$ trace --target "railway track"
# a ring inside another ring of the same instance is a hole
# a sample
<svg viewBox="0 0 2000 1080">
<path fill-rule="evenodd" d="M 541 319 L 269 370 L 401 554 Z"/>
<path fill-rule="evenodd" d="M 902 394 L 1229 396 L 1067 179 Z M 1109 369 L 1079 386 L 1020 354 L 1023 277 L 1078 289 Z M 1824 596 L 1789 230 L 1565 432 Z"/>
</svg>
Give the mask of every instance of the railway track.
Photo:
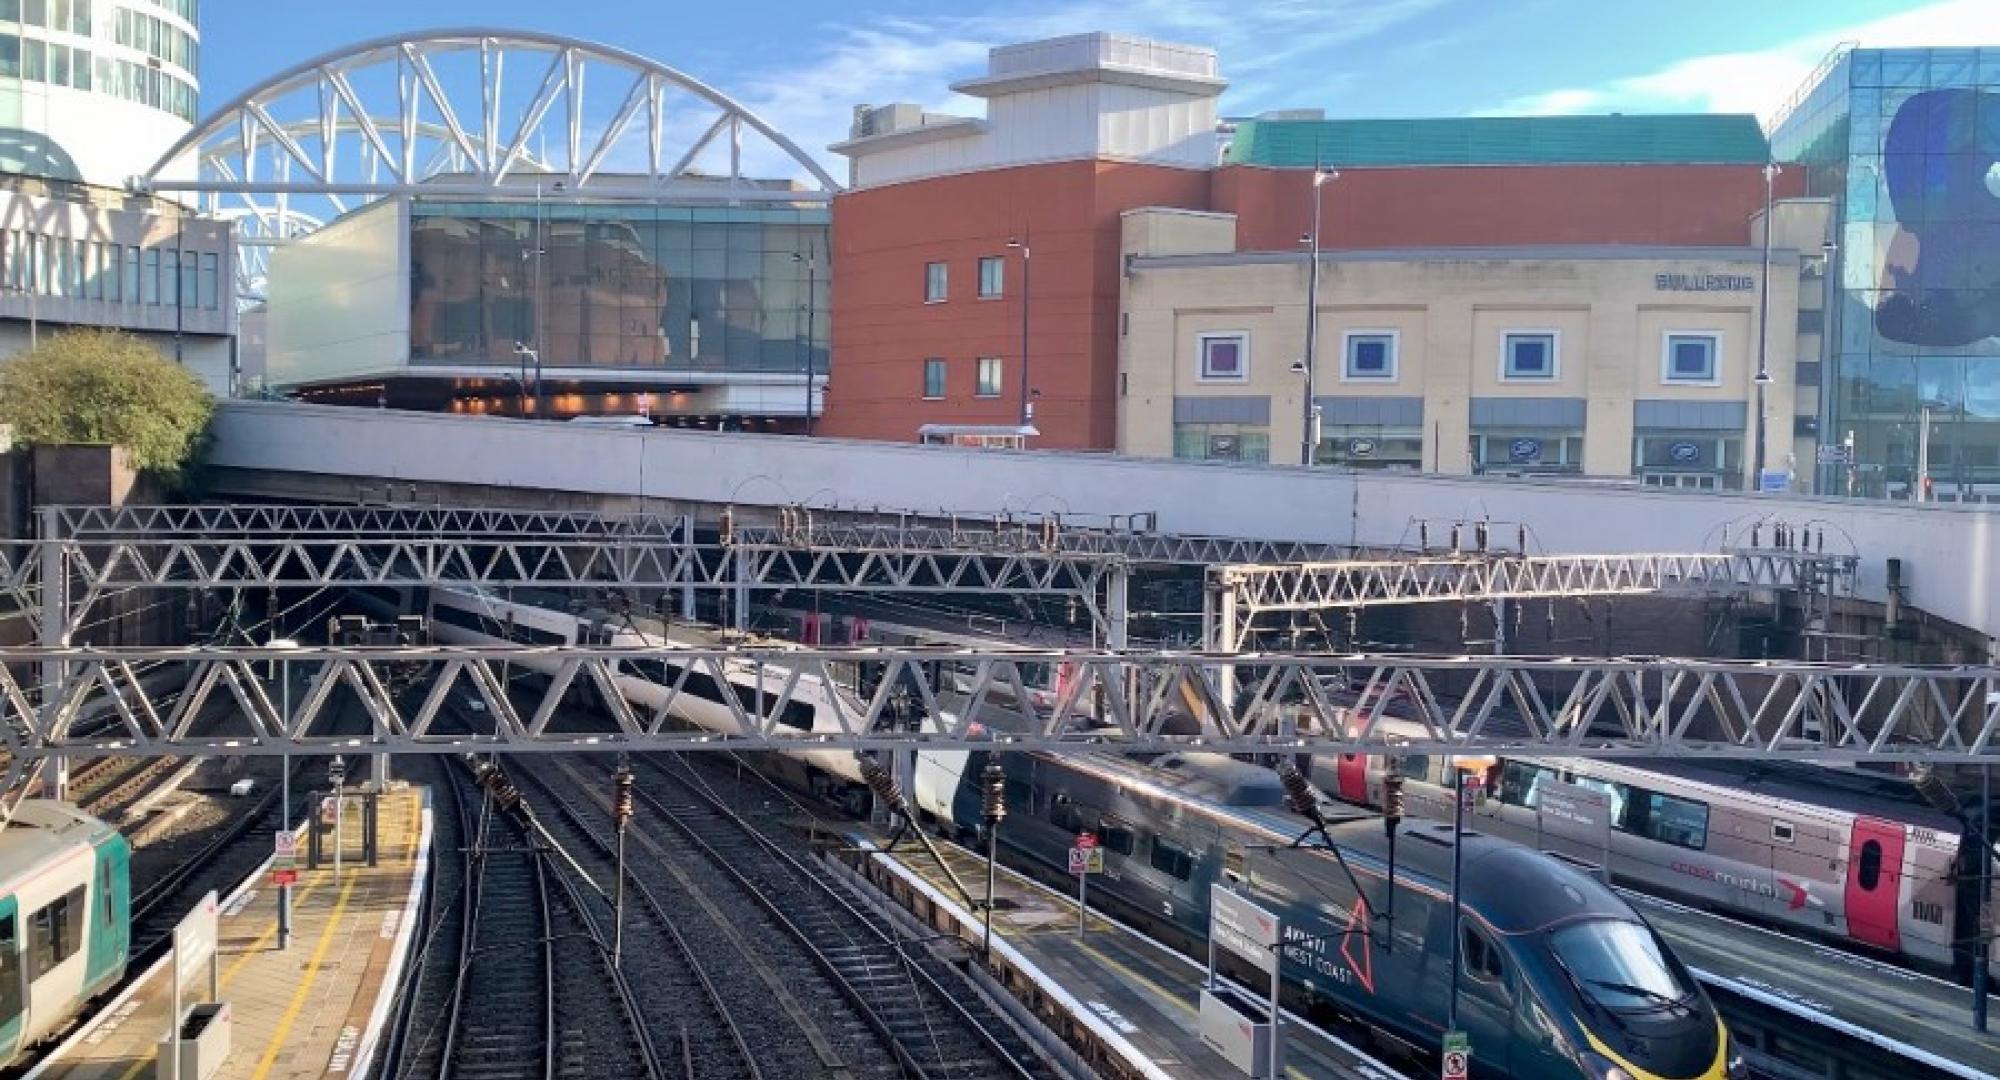
<svg viewBox="0 0 2000 1080">
<path fill-rule="evenodd" d="M 386 1059 L 395 1063 L 389 1076 L 414 1080 L 587 1080 L 609 1076 L 656 1080 L 679 1074 L 660 1065 L 625 976 L 610 965 L 610 943 L 590 898 L 549 855 L 519 816 L 500 809 L 452 763 L 439 763 L 443 787 L 455 807 L 449 827 L 459 844 L 445 858 L 456 865 L 454 895 L 442 896 L 441 917 L 430 920 L 419 968 L 409 979 L 418 989 L 404 1002 Z"/>
<path fill-rule="evenodd" d="M 641 783 L 634 788 L 645 808 L 669 823 L 710 877 L 734 885 L 738 903 L 753 904 L 788 932 L 889 1041 L 900 1064 L 911 1075 L 936 1078 L 1049 1078 L 1061 1076 L 1014 1026 L 988 1004 L 960 967 L 903 938 L 889 922 L 869 911 L 861 898 L 813 863 L 796 857 L 762 828 L 730 808 L 682 761 L 672 768 L 649 759 L 640 763 Z"/>
<path fill-rule="evenodd" d="M 628 865 L 627 888 L 636 913 L 628 913 L 623 928 L 623 955 L 646 972 L 635 996 L 663 1057 L 678 1063 L 678 1073 L 694 1080 L 759 1080 L 820 1075 L 809 1063 L 790 1062 L 767 1073 L 763 1063 L 790 1050 L 790 1041 L 772 1038 L 778 1033 L 760 1025 L 759 1055 L 753 1053 L 742 1022 L 746 1018 L 773 1021 L 768 990 L 749 991 L 740 980 L 718 979 L 709 965 L 734 953 L 717 929 L 701 924 L 701 914 L 686 898 L 655 887 Z M 580 869 L 608 887 L 616 875 L 609 821 L 601 821 L 585 804 L 525 767 L 511 770 L 530 800 L 553 812 L 536 818 L 553 843 L 575 859 Z M 585 903 L 609 917 L 614 914 L 599 894 Z M 802 1064 L 807 1071 L 791 1071 Z"/>
</svg>

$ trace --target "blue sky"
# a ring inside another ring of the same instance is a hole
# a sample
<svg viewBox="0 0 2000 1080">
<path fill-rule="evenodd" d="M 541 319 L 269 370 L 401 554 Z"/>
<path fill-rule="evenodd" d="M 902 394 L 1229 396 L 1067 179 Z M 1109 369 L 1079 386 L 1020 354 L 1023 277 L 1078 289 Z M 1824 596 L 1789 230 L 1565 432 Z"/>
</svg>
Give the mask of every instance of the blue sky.
<svg viewBox="0 0 2000 1080">
<path fill-rule="evenodd" d="M 943 0 L 768 0 L 752 5 L 596 0 L 567 4 L 538 0 L 355 0 L 309 5 L 261 0 L 205 0 L 202 69 L 204 113 L 285 66 L 369 37 L 427 28 L 476 25 L 555 31 L 623 47 L 670 64 L 738 98 L 814 153 L 843 135 L 853 104 L 910 100 L 954 111 L 977 111 L 977 103 L 951 96 L 945 85 L 981 70 L 990 44 L 1103 28 L 1216 46 L 1231 86 L 1222 108 L 1233 115 L 1280 107 L 1319 107 L 1334 116 L 1404 116 L 1520 112 L 1771 110 L 1783 100 L 1830 46 L 1852 38 L 1866 45 L 2000 44 L 2000 0 L 1674 0 L 1665 3 L 1606 0 L 1017 0 L 1004 8 Z"/>
</svg>

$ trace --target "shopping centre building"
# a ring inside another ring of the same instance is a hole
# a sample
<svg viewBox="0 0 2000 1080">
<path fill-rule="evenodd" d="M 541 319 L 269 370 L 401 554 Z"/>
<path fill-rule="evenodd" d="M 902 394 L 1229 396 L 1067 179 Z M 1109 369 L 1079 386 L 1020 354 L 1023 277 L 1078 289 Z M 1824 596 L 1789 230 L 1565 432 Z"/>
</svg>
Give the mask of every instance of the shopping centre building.
<svg viewBox="0 0 2000 1080">
<path fill-rule="evenodd" d="M 1212 50 L 1093 34 L 994 49 L 987 74 L 955 88 L 988 101 L 985 117 L 945 116 L 902 105 L 858 110 L 853 137 L 833 148 L 852 160 L 851 186 L 834 200 L 834 381 L 823 431 L 859 437 L 1300 462 L 1308 423 L 1320 426 L 1314 462 L 1361 466 L 1645 477 L 1648 482 L 1731 488 L 1753 483 L 1761 399 L 1766 469 L 1808 479 L 1817 448 L 1821 312 L 1830 202 L 1801 198 L 1803 176 L 1764 173 L 1770 149 L 1754 117 L 1739 115 L 1328 121 L 1311 110 L 1224 121 L 1214 109 L 1225 80 Z M 1320 259 L 1312 409 L 1307 408 L 1305 313 L 1316 208 Z M 1760 220 L 1768 197 L 1776 207 L 1768 272 Z"/>
<path fill-rule="evenodd" d="M 1844 441 L 1852 432 L 1856 467 L 1828 465 L 1821 475 L 1824 489 L 1904 498 L 1927 474 L 1934 499 L 2000 499 L 2000 48 L 1854 49 L 1835 56 L 1780 116 L 1774 128 L 1773 151 L 1809 192 L 1832 200 L 1838 217 L 1822 427 Z"/>
</svg>

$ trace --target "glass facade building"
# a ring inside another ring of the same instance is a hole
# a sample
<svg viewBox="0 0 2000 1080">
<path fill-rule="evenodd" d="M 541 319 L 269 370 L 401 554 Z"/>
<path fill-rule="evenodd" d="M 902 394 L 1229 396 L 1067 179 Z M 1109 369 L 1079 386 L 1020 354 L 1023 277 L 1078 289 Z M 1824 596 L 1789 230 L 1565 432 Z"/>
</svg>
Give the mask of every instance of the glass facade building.
<svg viewBox="0 0 2000 1080">
<path fill-rule="evenodd" d="M 1920 450 L 1928 426 L 1928 473 L 1936 499 L 2000 501 L 2000 48 L 1856 49 L 1833 61 L 1780 120 L 1771 140 L 1777 161 L 1805 169 L 1807 195 L 1832 197 L 1840 207 L 1835 271 L 1829 277 L 1831 320 L 1821 443 L 1835 445 L 1853 433 L 1855 467 L 1828 466 L 1819 478 L 1822 491 L 1909 498 L 1918 482 Z"/>
<path fill-rule="evenodd" d="M 829 210 L 794 206 L 697 207 L 627 203 L 582 204 L 522 201 L 464 203 L 418 200 L 410 209 L 410 366 L 488 364 L 513 369 L 517 342 L 535 349 L 543 367 L 593 369 L 665 377 L 701 374 L 827 372 L 830 337 Z"/>
</svg>

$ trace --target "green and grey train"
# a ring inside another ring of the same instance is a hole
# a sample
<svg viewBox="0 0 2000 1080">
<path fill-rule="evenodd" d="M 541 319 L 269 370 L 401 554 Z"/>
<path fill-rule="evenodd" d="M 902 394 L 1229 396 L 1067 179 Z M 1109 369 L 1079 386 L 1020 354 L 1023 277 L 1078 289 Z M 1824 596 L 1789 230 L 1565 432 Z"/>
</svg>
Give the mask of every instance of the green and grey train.
<svg viewBox="0 0 2000 1080">
<path fill-rule="evenodd" d="M 1406 822 L 1399 828 L 1392 890 L 1386 830 L 1380 817 L 1349 814 L 1326 829 L 1326 847 L 1291 846 L 1305 823 L 1283 809 L 1284 792 L 1273 770 L 1210 755 L 1171 755 L 1148 766 L 1109 755 L 1068 756 L 1012 752 L 1001 755 L 1009 813 L 999 835 L 1007 859 L 1052 878 L 1066 873 L 1066 852 L 1080 833 L 1095 833 L 1105 853 L 1105 873 L 1092 882 L 1091 895 L 1191 955 L 1204 955 L 1211 887 L 1237 888 L 1281 917 L 1283 978 L 1289 1003 L 1309 1016 L 1342 1016 L 1422 1051 L 1440 1047 L 1451 983 L 1450 883 L 1451 827 Z M 1463 853 L 1459 1025 L 1470 1036 L 1476 1075 L 1527 1080 L 1727 1080 L 1745 1075 L 1718 1014 L 1690 973 L 1635 911 L 1596 879 L 1567 864 L 1511 842 L 1468 832 Z M 961 831 L 979 828 L 982 801 L 977 780 L 988 756 L 976 752 L 921 754 L 915 784 L 922 810 Z"/>
<path fill-rule="evenodd" d="M 119 830 L 62 802 L 27 799 L 0 836 L 0 1064 L 17 1062 L 27 1050 L 56 1031 L 89 1001 L 118 984 L 126 971 L 130 942 L 130 847 Z"/>
</svg>

